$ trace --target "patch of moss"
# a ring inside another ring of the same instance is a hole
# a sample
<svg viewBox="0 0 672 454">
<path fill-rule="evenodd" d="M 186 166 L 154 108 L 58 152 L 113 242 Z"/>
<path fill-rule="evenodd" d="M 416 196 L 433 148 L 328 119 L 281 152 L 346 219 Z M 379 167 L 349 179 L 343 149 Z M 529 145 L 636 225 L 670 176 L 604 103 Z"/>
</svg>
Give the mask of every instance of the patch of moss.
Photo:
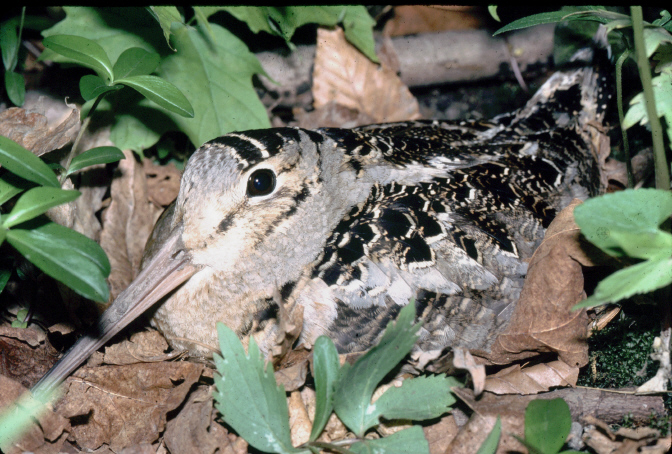
<svg viewBox="0 0 672 454">
<path fill-rule="evenodd" d="M 660 328 L 659 318 L 651 315 L 656 309 L 639 306 L 628 310 L 602 330 L 595 332 L 589 339 L 590 363 L 580 371 L 578 385 L 602 388 L 638 387 L 656 374 L 658 363 L 650 359 L 651 348 L 654 338 L 659 334 Z"/>
</svg>

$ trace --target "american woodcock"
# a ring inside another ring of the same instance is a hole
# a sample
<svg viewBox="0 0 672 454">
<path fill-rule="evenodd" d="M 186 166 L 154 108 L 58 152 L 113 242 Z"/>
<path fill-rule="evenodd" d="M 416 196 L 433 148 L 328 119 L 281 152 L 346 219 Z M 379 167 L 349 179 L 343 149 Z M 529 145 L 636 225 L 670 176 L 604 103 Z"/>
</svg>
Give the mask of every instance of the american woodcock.
<svg viewBox="0 0 672 454">
<path fill-rule="evenodd" d="M 597 127 L 602 124 L 609 96 L 605 79 L 589 48 L 576 54 L 573 69 L 554 74 L 522 109 L 486 122 L 425 121 L 375 125 L 350 130 L 283 128 L 232 133 L 208 142 L 195 152 L 186 166 L 177 200 L 159 221 L 148 245 L 141 273 L 102 316 L 96 331 L 82 338 L 40 383 L 51 388 L 131 321 L 156 304 L 151 320 L 175 349 L 186 349 L 194 356 L 208 356 L 218 345 L 215 321 L 223 321 L 242 338 L 253 336 L 266 354 L 274 347 L 278 328 L 278 294 L 286 307 L 303 310 L 303 327 L 298 342 L 311 343 L 324 333 L 333 339 L 341 353 L 368 349 L 405 304 L 415 298 L 416 314 L 424 323 L 416 349 L 424 351 L 456 346 L 486 349 L 506 322 L 518 298 L 530 257 L 557 211 L 574 198 L 595 195 L 600 188 L 593 143 Z M 596 53 L 607 53 L 607 47 L 598 47 Z"/>
</svg>

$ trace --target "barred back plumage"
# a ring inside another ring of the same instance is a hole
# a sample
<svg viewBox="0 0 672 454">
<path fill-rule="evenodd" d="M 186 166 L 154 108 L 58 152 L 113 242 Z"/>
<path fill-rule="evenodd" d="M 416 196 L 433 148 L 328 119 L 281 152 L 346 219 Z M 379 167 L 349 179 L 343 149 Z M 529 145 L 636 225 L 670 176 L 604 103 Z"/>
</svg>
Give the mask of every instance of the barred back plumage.
<svg viewBox="0 0 672 454">
<path fill-rule="evenodd" d="M 283 128 L 232 133 L 204 144 L 188 161 L 178 199 L 159 221 L 146 250 L 143 272 L 115 303 L 99 325 L 98 332 L 84 338 L 51 376 L 61 380 L 87 356 L 139 313 L 161 299 L 151 314 L 151 323 L 163 333 L 174 348 L 189 350 L 192 355 L 209 355 L 217 346 L 215 321 L 223 321 L 244 339 L 253 335 L 266 354 L 274 350 L 278 328 L 278 293 L 289 310 L 303 311 L 303 326 L 299 342 L 312 343 L 322 333 L 332 337 L 341 353 L 369 349 L 401 308 L 413 300 L 423 326 L 416 350 L 425 351 L 460 346 L 487 350 L 496 334 L 505 326 L 521 291 L 529 259 L 555 214 L 574 197 L 585 198 L 601 191 L 594 146 L 596 131 L 602 126 L 609 98 L 608 51 L 602 35 L 600 44 L 576 55 L 575 68 L 554 74 L 521 110 L 486 121 L 422 121 L 374 125 L 348 130 Z"/>
</svg>

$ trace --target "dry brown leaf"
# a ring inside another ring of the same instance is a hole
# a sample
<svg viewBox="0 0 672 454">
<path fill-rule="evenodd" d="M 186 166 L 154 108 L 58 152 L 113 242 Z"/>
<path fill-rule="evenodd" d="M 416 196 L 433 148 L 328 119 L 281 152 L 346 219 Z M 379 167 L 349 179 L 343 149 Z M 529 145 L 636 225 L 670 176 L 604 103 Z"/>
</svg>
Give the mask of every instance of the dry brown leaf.
<svg viewBox="0 0 672 454">
<path fill-rule="evenodd" d="M 295 446 L 299 446 L 309 441 L 310 434 L 312 426 L 312 422 L 302 398 L 300 391 L 296 390 L 291 392 L 288 398 L 289 421 L 292 445 Z"/>
<path fill-rule="evenodd" d="M 180 186 L 181 173 L 172 162 L 164 166 L 155 165 L 150 159 L 144 159 L 143 164 L 145 175 L 147 179 L 147 193 L 148 199 L 158 207 L 165 207 L 171 204 L 177 197 Z"/>
<path fill-rule="evenodd" d="M 477 401 L 471 390 L 464 388 L 453 388 L 452 392 L 474 411 L 468 422 L 460 430 L 447 449 L 446 453 L 456 454 L 461 453 L 467 454 L 477 452 L 479 448 L 495 424 L 497 417 L 500 417 L 502 425 L 501 437 L 496 453 L 502 454 L 508 451 L 521 451 L 523 447 L 512 435 L 514 434 L 522 438 L 524 437 L 524 411 L 532 397 L 528 396 L 497 396 L 485 391 Z"/>
<path fill-rule="evenodd" d="M 0 373 L 9 378 L 16 380 L 27 388 L 35 384 L 53 365 L 57 361 L 58 353 L 51 344 L 45 341 L 46 337 L 39 327 L 32 324 L 24 329 L 0 326 Z"/>
<path fill-rule="evenodd" d="M 459 429 L 452 414 L 441 417 L 440 421 L 434 424 L 422 427 L 429 446 L 430 454 L 445 454 L 447 448 L 457 434 Z"/>
<path fill-rule="evenodd" d="M 113 451 L 118 451 L 124 447 L 156 440 L 166 424 L 166 414 L 182 404 L 191 387 L 199 378 L 204 366 L 186 362 L 173 363 L 161 362 L 91 368 L 85 367 L 78 370 L 67 382 L 69 386 L 65 398 L 58 404 L 57 411 L 60 415 L 70 418 L 79 417 L 82 423 L 73 425 L 71 432 L 80 446 L 86 449 L 96 449 L 104 443 L 108 444 Z"/>
<path fill-rule="evenodd" d="M 353 108 L 346 107 L 334 101 L 330 101 L 325 105 L 308 112 L 300 108 L 294 109 L 294 116 L 299 127 L 309 129 L 316 129 L 322 127 L 353 128 L 359 126 L 375 123 L 375 119 Z"/>
<path fill-rule="evenodd" d="M 152 329 L 135 333 L 129 339 L 106 347 L 103 363 L 113 365 L 120 365 L 150 362 L 168 361 L 174 359 L 182 353 L 178 351 L 173 351 L 169 353 L 165 353 L 169 347 L 167 341 L 158 331 Z"/>
<path fill-rule="evenodd" d="M 591 266 L 596 249 L 588 245 L 580 239 L 580 231 L 573 218 L 573 210 L 581 201 L 575 200 L 560 213 L 548 228 L 544 240 L 532 257 L 522 292 L 507 329 L 497 337 L 490 353 L 476 352 L 477 356 L 482 356 L 497 364 L 506 364 L 544 352 L 557 352 L 561 360 L 570 366 L 581 367 L 588 363 L 588 350 L 586 340 L 586 328 L 589 322 L 585 310 L 571 311 L 572 307 L 585 298 L 582 265 Z"/>
<path fill-rule="evenodd" d="M 49 454 L 59 452 L 67 436 L 66 432 L 69 428 L 68 420 L 57 414 L 52 411 L 48 411 L 37 419 L 40 424 L 32 424 L 25 435 L 12 446 L 5 454 L 16 454 L 24 452 L 29 452 Z M 27 389 L 16 381 L 3 375 L 0 375 L 0 414 L 4 414 L 8 409 L 22 395 L 27 392 Z"/>
<path fill-rule="evenodd" d="M 413 34 L 435 32 L 447 30 L 458 30 L 480 28 L 483 23 L 482 15 L 472 6 L 451 6 L 447 7 L 416 5 L 402 5 L 394 7 L 394 17 L 385 24 L 383 33 L 387 36 L 401 36 Z"/>
<path fill-rule="evenodd" d="M 74 139 L 80 128 L 79 113 L 78 109 L 72 109 L 69 116 L 59 125 L 49 125 L 47 117 L 37 112 L 28 112 L 22 108 L 12 107 L 0 113 L 0 134 L 18 143 L 38 156 L 63 147 Z"/>
<path fill-rule="evenodd" d="M 275 373 L 275 380 L 278 385 L 283 385 L 286 392 L 290 392 L 298 389 L 304 385 L 307 376 L 309 363 L 312 358 L 311 351 L 302 344 L 298 347 L 290 351 L 282 360 Z"/>
<path fill-rule="evenodd" d="M 549 363 L 543 363 L 528 367 L 523 368 L 517 364 L 498 372 L 498 373 L 488 377 L 485 381 L 485 390 L 489 391 L 496 394 L 534 394 L 547 391 L 552 387 L 560 387 L 575 386 L 578 378 L 579 368 L 575 367 L 571 367 L 560 361 L 553 361 Z"/>
<path fill-rule="evenodd" d="M 220 454 L 242 454 L 247 453 L 247 443 L 241 438 L 229 433 L 225 428 L 215 421 L 216 413 L 213 406 L 212 390 L 208 387 L 200 386 L 189 394 L 188 400 L 179 414 L 168 422 L 164 436 L 164 440 L 171 453 L 198 454 L 205 453 L 210 454 L 216 452 Z"/>
<path fill-rule="evenodd" d="M 111 188 L 111 204 L 103 213 L 103 228 L 101 235 L 100 243 L 110 259 L 111 267 L 111 273 L 108 279 L 110 287 L 110 301 L 114 300 L 119 293 L 125 289 L 136 276 L 140 265 L 146 242 L 160 214 L 161 210 L 148 200 L 144 168 L 135 159 L 132 152 L 124 151 L 125 159 L 120 161 L 117 173 L 118 177 L 113 180 Z"/>
<path fill-rule="evenodd" d="M 456 368 L 466 370 L 468 371 L 472 379 L 474 392 L 477 397 L 479 395 L 483 392 L 486 381 L 486 377 L 485 366 L 482 364 L 477 364 L 475 359 L 465 348 L 455 347 L 453 350 L 454 357 L 453 358 L 453 364 Z"/>
<path fill-rule="evenodd" d="M 321 27 L 318 31 L 318 39 L 313 74 L 313 87 L 314 105 L 317 109 L 333 101 L 346 107 L 356 109 L 379 122 L 390 122 L 411 120 L 420 118 L 417 100 L 413 96 L 394 71 L 385 66 L 373 63 L 346 40 L 343 31 L 339 28 L 332 31 Z"/>
</svg>

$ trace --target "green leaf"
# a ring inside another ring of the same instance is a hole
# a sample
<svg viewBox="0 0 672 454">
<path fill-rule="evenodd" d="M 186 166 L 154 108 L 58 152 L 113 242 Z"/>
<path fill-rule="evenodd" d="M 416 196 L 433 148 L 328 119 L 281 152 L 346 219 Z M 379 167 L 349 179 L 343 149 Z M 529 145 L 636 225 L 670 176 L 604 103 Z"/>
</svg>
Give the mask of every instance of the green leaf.
<svg viewBox="0 0 672 454">
<path fill-rule="evenodd" d="M 0 267 L 0 294 L 3 291 L 12 274 L 12 269 L 7 267 Z"/>
<path fill-rule="evenodd" d="M 104 49 L 96 42 L 80 36 L 70 35 L 57 35 L 44 38 L 43 45 L 47 48 L 62 55 L 67 58 L 84 66 L 92 69 L 98 73 L 98 75 L 109 81 L 113 81 L 112 65 Z"/>
<path fill-rule="evenodd" d="M 26 180 L 21 178 L 10 172 L 4 172 L 0 177 L 0 206 L 16 195 L 31 187 L 31 184 Z"/>
<path fill-rule="evenodd" d="M 109 289 L 100 268 L 86 257 L 59 241 L 59 238 L 37 230 L 12 229 L 7 232 L 7 241 L 30 261 L 46 274 L 62 282 L 79 294 L 89 299 L 100 302 L 106 302 L 109 298 Z"/>
<path fill-rule="evenodd" d="M 488 5 L 488 10 L 491 16 L 494 19 L 498 22 L 501 22 L 501 20 L 498 15 L 497 12 L 497 5 Z"/>
<path fill-rule="evenodd" d="M 404 380 L 401 387 L 391 387 L 374 403 L 368 406 L 363 426 L 372 427 L 378 424 L 381 416 L 389 420 L 400 419 L 405 419 L 417 421 L 436 418 L 449 411 L 456 400 L 450 391 L 450 387 L 462 385 L 455 378 L 443 375 L 425 376 Z"/>
<path fill-rule="evenodd" d="M 150 11 L 155 18 L 159 23 L 163 32 L 166 41 L 169 47 L 174 50 L 170 43 L 171 27 L 174 22 L 176 22 L 184 25 L 183 18 L 175 6 L 150 6 Z"/>
<path fill-rule="evenodd" d="M 316 401 L 315 415 L 310 437 L 310 441 L 314 441 L 318 438 L 325 426 L 333 410 L 333 401 L 335 388 L 335 384 L 339 374 L 340 364 L 337 350 L 331 339 L 325 336 L 320 336 L 315 342 L 313 349 L 313 361 Z"/>
<path fill-rule="evenodd" d="M 349 450 L 356 454 L 429 454 L 429 445 L 420 426 L 413 426 L 413 427 L 397 432 L 392 435 L 383 438 L 370 440 L 363 440 L 352 445 Z"/>
<path fill-rule="evenodd" d="M 563 446 L 570 432 L 572 420 L 570 411 L 566 402 L 560 398 L 549 400 L 540 399 L 534 400 L 529 403 L 525 412 L 525 441 L 536 448 L 540 452 L 547 454 L 557 453 Z"/>
<path fill-rule="evenodd" d="M 101 77 L 93 75 L 85 75 L 80 80 L 79 86 L 82 97 L 87 101 L 94 99 L 104 93 L 117 90 L 123 87 L 120 86 L 110 85 Z"/>
<path fill-rule="evenodd" d="M 38 157 L 15 142 L 3 136 L 0 136 L 0 165 L 15 174 L 25 179 L 44 186 L 60 187 L 58 180 L 51 169 Z"/>
<path fill-rule="evenodd" d="M 104 146 L 90 149 L 72 159 L 70 167 L 67 171 L 66 176 L 67 176 L 81 169 L 95 165 L 116 162 L 125 158 L 123 153 L 118 147 Z"/>
<path fill-rule="evenodd" d="M 6 72 L 13 72 L 16 67 L 18 60 L 19 43 L 18 38 L 18 22 L 16 18 L 14 18 L 0 24 L 0 46 L 2 53 L 2 59 Z"/>
<path fill-rule="evenodd" d="M 98 243 L 82 234 L 66 227 L 52 222 L 38 222 L 34 225 L 30 225 L 32 231 L 53 239 L 52 240 L 56 243 L 77 253 L 90 261 L 100 270 L 105 278 L 110 274 L 111 268 L 108 258 L 104 251 Z"/>
<path fill-rule="evenodd" d="M 369 416 L 370 412 L 375 411 L 375 405 L 370 404 L 373 392 L 378 384 L 411 350 L 416 340 L 420 324 L 413 324 L 415 313 L 414 303 L 410 303 L 400 311 L 396 323 L 388 325 L 379 343 L 364 355 L 350 368 L 344 372 L 336 387 L 336 393 L 334 399 L 334 408 L 338 416 L 348 428 L 361 437 L 372 426 Z"/>
<path fill-rule="evenodd" d="M 291 48 L 290 41 L 297 29 L 306 24 L 313 23 L 326 26 L 335 26 L 342 21 L 346 38 L 371 60 L 378 62 L 374 49 L 373 30 L 375 23 L 364 6 L 358 5 L 342 6 L 299 6 L 277 7 L 260 7 L 234 6 L 209 9 L 202 11 L 206 15 L 210 15 L 220 9 L 226 11 L 238 19 L 246 23 L 250 29 L 255 33 L 262 31 L 282 37 Z"/>
<path fill-rule="evenodd" d="M 15 73 L 11 71 L 5 71 L 5 87 L 9 98 L 12 103 L 17 106 L 23 106 L 25 99 L 25 80 L 23 75 Z"/>
<path fill-rule="evenodd" d="M 148 117 L 143 117 L 142 120 L 135 115 L 127 114 L 118 114 L 115 119 L 115 123 L 110 134 L 110 140 L 121 149 L 129 149 L 139 153 L 146 149 L 151 147 L 156 144 L 164 133 L 171 130 L 170 126 L 174 124 L 170 121 L 159 122 L 164 119 L 157 110 L 144 108 L 142 101 L 139 105 L 143 108 L 138 110 L 139 112 L 148 111 L 155 115 Z"/>
<path fill-rule="evenodd" d="M 598 285 L 593 295 L 573 307 L 573 310 L 592 307 L 611 302 L 616 302 L 637 294 L 648 293 L 672 283 L 672 258 L 666 258 L 657 260 L 648 260 L 617 271 L 601 281 Z"/>
<path fill-rule="evenodd" d="M 71 201 L 77 198 L 82 193 L 72 190 L 63 190 L 58 188 L 46 187 L 37 187 L 31 189 L 26 192 L 19 198 L 11 212 L 3 219 L 3 228 L 10 228 L 18 224 L 34 218 L 51 208 Z"/>
<path fill-rule="evenodd" d="M 139 75 L 117 80 L 116 83 L 125 85 L 135 89 L 150 100 L 169 111 L 184 117 L 194 118 L 194 110 L 188 100 L 176 86 L 156 76 L 148 75 Z"/>
<path fill-rule="evenodd" d="M 571 19 L 567 16 L 570 14 L 574 14 L 563 10 L 550 12 L 531 15 L 514 21 L 499 29 L 492 36 L 506 32 L 538 25 L 558 22 Z M 601 11 L 604 11 L 604 7 L 594 7 L 586 6 L 584 8 L 584 12 L 595 14 Z M 586 19 L 577 17 L 572 20 Z"/>
<path fill-rule="evenodd" d="M 476 454 L 493 454 L 496 452 L 501 435 L 501 420 L 498 415 L 495 425 L 488 435 L 485 440 L 479 448 Z"/>
<path fill-rule="evenodd" d="M 148 51 L 155 52 L 159 49 L 164 49 L 164 40 L 157 27 L 156 22 L 145 9 L 136 7 L 63 7 L 66 17 L 55 25 L 41 33 L 46 37 L 62 34 L 72 34 L 90 39 L 98 43 L 105 51 L 111 61 L 117 61 L 121 54 L 128 49 L 134 47 L 140 47 Z M 47 49 L 41 55 L 40 60 L 48 59 L 58 62 L 65 62 L 69 60 Z"/>
<path fill-rule="evenodd" d="M 154 52 L 150 52 L 138 47 L 133 47 L 123 52 L 119 57 L 114 65 L 113 72 L 115 79 L 121 79 L 141 75 L 149 75 L 156 69 L 160 62 L 160 55 Z"/>
<path fill-rule="evenodd" d="M 652 83 L 656 106 L 656 110 L 658 117 L 664 116 L 668 125 L 672 125 L 672 74 L 666 70 L 659 76 L 653 78 Z M 638 123 L 644 125 L 648 123 L 648 116 L 644 102 L 643 93 L 639 93 L 631 100 L 629 109 L 624 118 L 622 127 L 626 129 Z M 667 130 L 668 138 L 672 139 L 672 127 L 668 126 Z"/>
<path fill-rule="evenodd" d="M 656 52 L 661 45 L 666 44 L 672 44 L 672 35 L 668 31 L 661 27 L 648 27 L 643 30 L 645 45 L 647 56 L 649 59 Z"/>
<path fill-rule="evenodd" d="M 376 63 L 380 63 L 375 53 L 375 41 L 373 35 L 373 28 L 376 23 L 363 5 L 350 5 L 345 7 L 345 13 L 342 21 L 346 39 L 371 60 Z"/>
<path fill-rule="evenodd" d="M 214 377 L 217 391 L 214 395 L 216 402 L 215 406 L 222 415 L 223 420 L 229 425 L 252 446 L 264 452 L 284 453 L 303 452 L 292 448 L 289 427 L 288 410 L 284 388 L 276 384 L 271 363 L 264 367 L 264 359 L 259 350 L 253 337 L 250 337 L 248 349 L 250 355 L 246 355 L 239 338 L 231 329 L 218 322 L 217 328 L 222 356 L 215 354 L 214 359 L 220 376 Z"/>
<path fill-rule="evenodd" d="M 181 131 L 185 132 L 194 145 L 198 146 L 207 141 L 221 136 L 234 130 L 258 129 L 271 127 L 264 105 L 260 101 L 252 84 L 252 74 L 265 74 L 258 60 L 249 50 L 246 45 L 227 30 L 215 24 L 211 24 L 214 38 L 210 43 L 199 30 L 189 27 L 181 26 L 174 29 L 174 42 L 178 52 L 165 58 L 156 73 L 172 83 L 185 94 L 194 108 L 195 115 L 193 119 L 184 118 L 173 114 L 169 115 Z"/>
<path fill-rule="evenodd" d="M 672 256 L 672 236 L 670 233 L 660 230 L 653 232 L 636 232 L 610 231 L 611 238 L 617 243 L 627 256 L 642 259 L 661 259 Z"/>
<path fill-rule="evenodd" d="M 672 214 L 672 194 L 668 191 L 663 191 L 652 189 L 639 189 L 622 191 L 590 199 L 574 209 L 574 217 L 584 236 L 594 244 L 611 255 L 623 255 L 625 235 L 614 236 L 613 232 L 621 232 L 627 234 L 665 236 L 658 226 Z M 643 247 L 650 236 L 642 236 L 633 247 Z M 660 239 L 653 238 L 651 244 L 660 244 Z M 633 238 L 629 235 L 627 241 Z"/>
</svg>

